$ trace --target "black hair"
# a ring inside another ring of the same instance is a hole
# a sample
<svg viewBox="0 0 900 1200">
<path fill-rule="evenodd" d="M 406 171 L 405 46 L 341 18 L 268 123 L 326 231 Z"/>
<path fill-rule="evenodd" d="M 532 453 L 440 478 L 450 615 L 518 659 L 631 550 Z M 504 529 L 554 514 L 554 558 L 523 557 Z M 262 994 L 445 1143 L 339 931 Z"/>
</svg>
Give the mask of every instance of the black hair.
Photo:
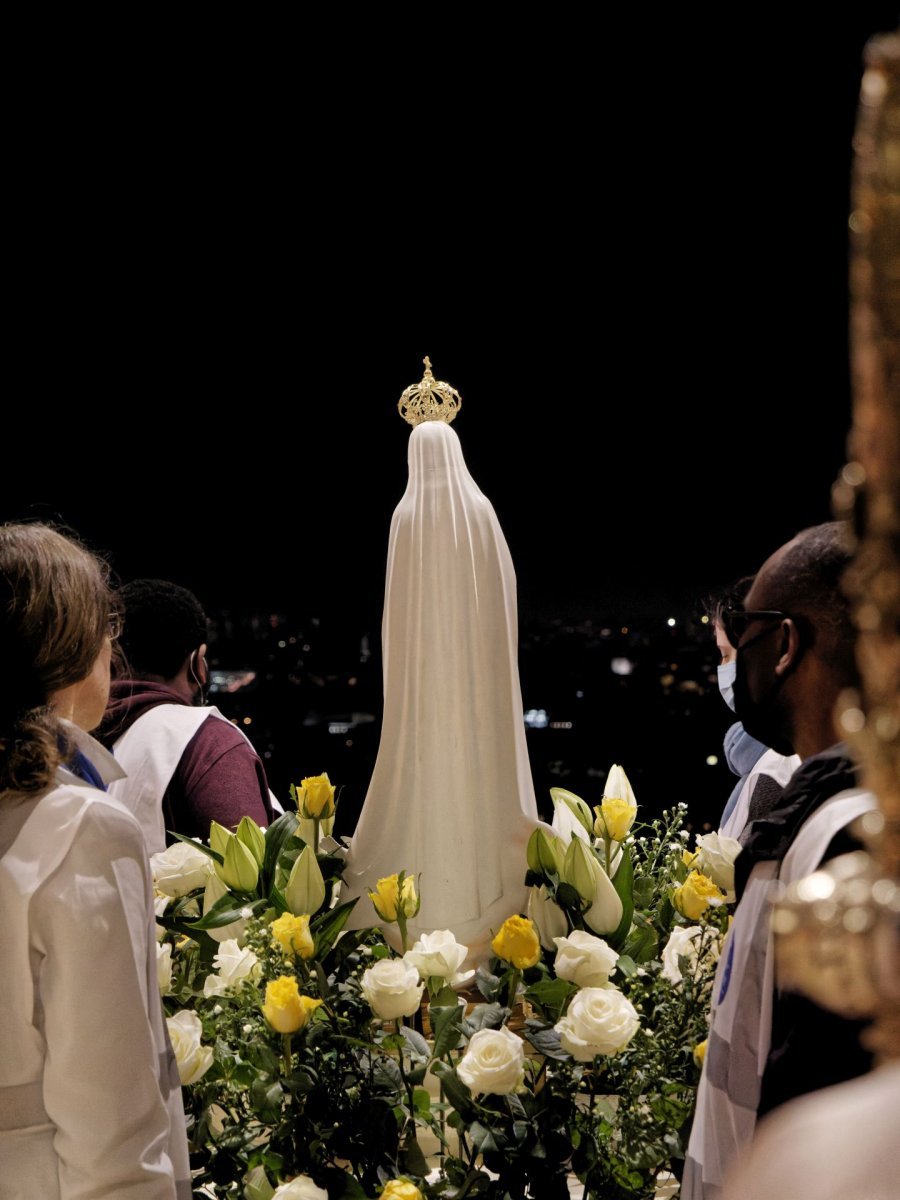
<svg viewBox="0 0 900 1200">
<path fill-rule="evenodd" d="M 791 542 L 787 551 L 767 574 L 765 585 L 766 605 L 807 617 L 812 626 L 819 653 L 825 662 L 835 671 L 842 686 L 852 686 L 859 681 L 854 652 L 856 631 L 852 620 L 850 602 L 842 587 L 843 576 L 852 559 L 852 540 L 847 525 L 842 522 L 829 522 L 802 530 Z"/>
<path fill-rule="evenodd" d="M 719 591 L 708 595 L 703 602 L 704 612 L 712 624 L 721 624 L 721 614 L 725 609 L 741 607 L 746 596 L 754 582 L 755 576 L 749 575 L 741 578 Z"/>
<path fill-rule="evenodd" d="M 135 678 L 153 674 L 169 681 L 176 676 L 190 653 L 208 640 L 207 618 L 197 597 L 187 589 L 170 581 L 150 579 L 142 579 L 126 584 L 115 593 L 115 603 L 124 621 L 120 642 L 128 673 Z"/>
</svg>

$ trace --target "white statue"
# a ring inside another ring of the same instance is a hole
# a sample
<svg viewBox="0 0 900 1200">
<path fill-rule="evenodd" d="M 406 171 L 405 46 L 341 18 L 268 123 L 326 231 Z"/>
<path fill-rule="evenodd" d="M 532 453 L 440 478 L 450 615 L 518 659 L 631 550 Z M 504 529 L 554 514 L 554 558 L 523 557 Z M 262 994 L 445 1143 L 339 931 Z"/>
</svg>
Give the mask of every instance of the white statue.
<svg viewBox="0 0 900 1200">
<path fill-rule="evenodd" d="M 421 910 L 408 924 L 409 943 L 423 933 L 447 928 L 469 949 L 468 966 L 487 961 L 492 935 L 509 915 L 525 911 L 526 843 L 538 820 L 526 745 L 517 656 L 516 582 L 509 551 L 493 507 L 468 473 L 457 434 L 440 418 L 417 424 L 409 437 L 409 484 L 393 516 L 390 533 L 383 626 L 384 718 L 377 762 L 349 852 L 344 888 L 360 898 L 352 918 L 357 927 L 378 921 L 367 893 L 381 878 L 402 870 L 420 877 Z M 397 925 L 389 925 L 384 932 L 399 949 Z"/>
</svg>

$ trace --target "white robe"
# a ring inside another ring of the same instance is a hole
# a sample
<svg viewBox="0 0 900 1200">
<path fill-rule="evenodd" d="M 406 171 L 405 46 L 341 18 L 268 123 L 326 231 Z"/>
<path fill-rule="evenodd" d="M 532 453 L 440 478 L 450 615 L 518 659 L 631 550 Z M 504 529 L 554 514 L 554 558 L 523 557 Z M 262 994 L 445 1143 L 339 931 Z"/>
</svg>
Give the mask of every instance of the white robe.
<svg viewBox="0 0 900 1200">
<path fill-rule="evenodd" d="M 409 442 L 409 482 L 391 523 L 383 626 L 384 718 L 378 757 L 348 858 L 344 894 L 361 896 L 352 920 L 359 926 L 378 922 L 366 893 L 380 878 L 402 870 L 421 877 L 421 912 L 409 925 L 410 941 L 423 932 L 449 928 L 470 950 L 469 964 L 487 960 L 492 935 L 509 915 L 525 911 L 526 842 L 538 819 L 527 750 L 519 679 L 515 574 L 506 542 L 492 506 L 467 471 L 457 434 L 443 422 L 426 422 L 413 429 Z M 385 932 L 396 943 L 396 925 Z"/>
<path fill-rule="evenodd" d="M 0 795 L 0 1074 L 0 1196 L 4 1200 L 170 1200 L 190 1196 L 186 1138 L 178 1079 L 164 1025 L 158 988 L 150 874 L 140 828 L 132 816 L 114 800 L 63 768 L 52 786 L 37 797 L 8 792 Z M 104 778 L 120 773 L 111 756 L 87 735 L 66 727 Z"/>
</svg>

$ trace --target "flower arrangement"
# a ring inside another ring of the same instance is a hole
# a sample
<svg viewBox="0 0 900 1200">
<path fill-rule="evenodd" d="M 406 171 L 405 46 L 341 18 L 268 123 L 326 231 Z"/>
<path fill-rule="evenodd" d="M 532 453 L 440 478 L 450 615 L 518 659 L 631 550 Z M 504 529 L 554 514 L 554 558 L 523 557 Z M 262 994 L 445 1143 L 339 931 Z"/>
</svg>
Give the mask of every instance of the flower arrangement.
<svg viewBox="0 0 900 1200">
<path fill-rule="evenodd" d="M 535 831 L 528 848 L 529 904 L 494 932 L 491 961 L 476 972 L 462 970 L 468 952 L 448 929 L 435 931 L 408 945 L 406 923 L 419 909 L 419 887 L 405 869 L 380 881 L 370 896 L 375 920 L 398 923 L 403 953 L 394 953 L 379 928 L 345 929 L 352 905 L 339 902 L 343 850 L 330 836 L 336 800 L 327 775 L 305 779 L 292 793 L 298 806 L 264 831 L 245 819 L 234 833 L 213 826 L 208 847 L 184 840 L 153 860 L 160 927 L 159 976 L 188 1109 L 195 1195 L 286 1200 L 408 1200 L 516 1197 L 567 1200 L 573 1175 L 589 1194 L 615 1198 L 653 1196 L 656 1179 L 681 1158 L 705 1041 L 709 990 L 728 911 L 730 844 L 712 834 L 688 852 L 682 804 L 644 827 L 625 771 L 614 766 L 595 810 L 573 793 L 553 788 L 554 824 Z"/>
</svg>

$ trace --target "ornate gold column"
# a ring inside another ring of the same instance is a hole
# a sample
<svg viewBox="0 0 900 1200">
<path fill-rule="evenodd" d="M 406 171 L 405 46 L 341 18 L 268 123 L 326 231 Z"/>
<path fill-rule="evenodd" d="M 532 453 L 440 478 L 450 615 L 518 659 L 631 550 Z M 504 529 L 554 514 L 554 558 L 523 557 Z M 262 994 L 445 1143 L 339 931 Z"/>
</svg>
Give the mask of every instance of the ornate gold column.
<svg viewBox="0 0 900 1200">
<path fill-rule="evenodd" d="M 851 356 L 854 406 L 848 461 L 833 489 L 835 514 L 850 521 L 857 537 L 854 563 L 845 580 L 858 628 L 857 655 L 862 677 L 862 694 L 845 694 L 838 721 L 862 762 L 864 782 L 878 797 L 880 811 L 862 819 L 859 830 L 870 851 L 832 860 L 825 868 L 791 886 L 774 914 L 781 982 L 848 1016 L 877 1016 L 871 1040 L 880 1057 L 900 1058 L 900 31 L 872 39 L 867 45 L 854 142 L 853 200 L 850 221 Z"/>
</svg>

